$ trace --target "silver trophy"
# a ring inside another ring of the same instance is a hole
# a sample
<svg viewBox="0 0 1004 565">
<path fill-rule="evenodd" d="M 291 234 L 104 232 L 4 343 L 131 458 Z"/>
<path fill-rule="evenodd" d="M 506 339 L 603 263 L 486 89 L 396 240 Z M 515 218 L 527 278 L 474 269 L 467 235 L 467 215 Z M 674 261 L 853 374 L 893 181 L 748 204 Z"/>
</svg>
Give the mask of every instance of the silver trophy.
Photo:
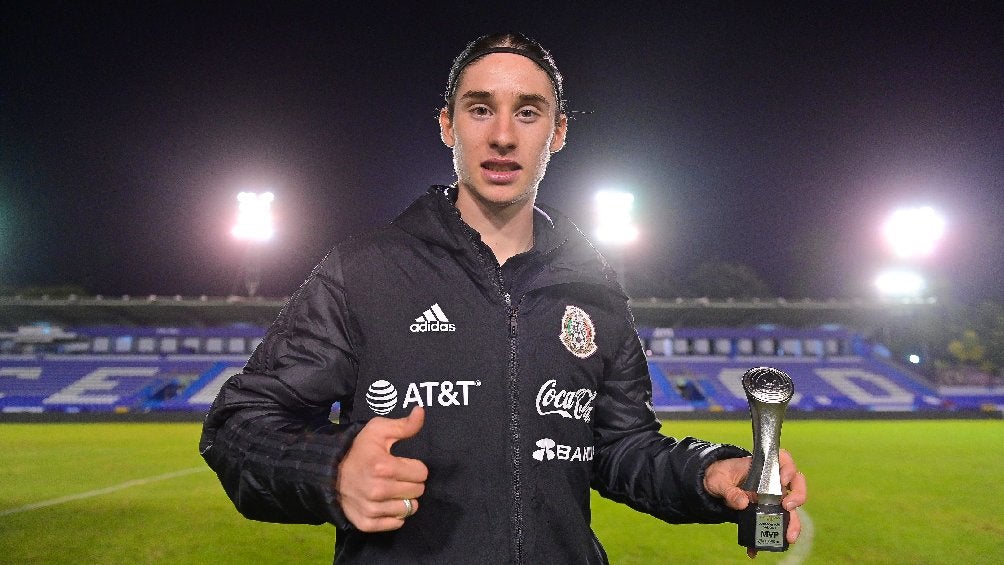
<svg viewBox="0 0 1004 565">
<path fill-rule="evenodd" d="M 781 506 L 783 494 L 779 466 L 779 454 L 781 427 L 786 408 L 794 393 L 794 386 L 791 378 L 782 371 L 766 367 L 752 368 L 743 375 L 742 384 L 748 400 L 752 422 L 754 450 L 751 469 L 741 488 L 747 491 L 756 493 L 757 500 L 740 513 L 738 539 L 739 544 L 753 550 L 784 551 L 789 547 L 785 535 L 790 519 L 790 513 Z"/>
</svg>

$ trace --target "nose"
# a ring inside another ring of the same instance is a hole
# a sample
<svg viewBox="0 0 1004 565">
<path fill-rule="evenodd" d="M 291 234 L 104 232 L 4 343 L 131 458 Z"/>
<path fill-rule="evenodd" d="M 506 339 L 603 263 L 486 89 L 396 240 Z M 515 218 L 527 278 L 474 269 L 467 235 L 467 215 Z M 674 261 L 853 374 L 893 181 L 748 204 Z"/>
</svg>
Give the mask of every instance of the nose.
<svg viewBox="0 0 1004 565">
<path fill-rule="evenodd" d="M 490 134 L 490 146 L 501 154 L 505 154 L 515 149 L 517 140 L 514 124 L 512 118 L 504 115 L 499 115 L 493 122 Z"/>
</svg>

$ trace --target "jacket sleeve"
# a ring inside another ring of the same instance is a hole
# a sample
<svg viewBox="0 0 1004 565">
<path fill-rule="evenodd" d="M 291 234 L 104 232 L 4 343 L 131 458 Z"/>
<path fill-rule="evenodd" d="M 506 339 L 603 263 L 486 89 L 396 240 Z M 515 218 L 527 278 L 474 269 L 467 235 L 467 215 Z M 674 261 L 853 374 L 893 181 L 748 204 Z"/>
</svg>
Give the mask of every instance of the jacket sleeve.
<svg viewBox="0 0 1004 565">
<path fill-rule="evenodd" d="M 716 523 L 736 521 L 738 514 L 719 499 L 708 494 L 703 487 L 704 473 L 709 464 L 720 459 L 750 456 L 749 452 L 735 446 L 712 443 L 690 437 L 677 439 L 659 434 L 661 425 L 653 410 L 651 382 L 646 359 L 632 323 L 626 325 L 630 328 L 597 397 L 594 418 L 595 455 L 592 485 L 601 495 L 671 523 Z"/>
<path fill-rule="evenodd" d="M 284 307 L 241 373 L 231 377 L 222 387 L 207 416 L 200 441 L 200 453 L 215 472 L 237 509 L 247 518 L 271 522 L 320 524 L 328 521 L 341 528 L 349 527 L 334 492 L 337 466 L 362 424 L 333 424 L 329 419 L 332 403 L 341 401 L 342 413 L 350 411 L 357 371 L 355 330 L 347 311 L 342 272 L 337 252 L 332 252 L 322 261 Z"/>
</svg>

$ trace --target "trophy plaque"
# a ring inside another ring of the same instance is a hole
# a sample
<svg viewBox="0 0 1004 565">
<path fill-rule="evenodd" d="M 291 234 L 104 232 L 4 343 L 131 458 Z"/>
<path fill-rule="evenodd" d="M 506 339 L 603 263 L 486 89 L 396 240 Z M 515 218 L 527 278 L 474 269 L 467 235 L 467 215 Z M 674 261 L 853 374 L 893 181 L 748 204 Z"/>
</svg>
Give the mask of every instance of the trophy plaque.
<svg viewBox="0 0 1004 565">
<path fill-rule="evenodd" d="M 779 450 L 782 421 L 788 404 L 794 393 L 793 382 L 787 374 L 779 370 L 766 367 L 752 368 L 743 375 L 742 384 L 748 400 L 752 424 L 754 449 L 751 469 L 742 487 L 746 491 L 755 493 L 757 500 L 740 513 L 738 528 L 738 543 L 752 550 L 781 552 L 789 549 L 785 534 L 790 520 L 790 513 L 781 506 L 783 493 L 779 468 Z"/>
</svg>

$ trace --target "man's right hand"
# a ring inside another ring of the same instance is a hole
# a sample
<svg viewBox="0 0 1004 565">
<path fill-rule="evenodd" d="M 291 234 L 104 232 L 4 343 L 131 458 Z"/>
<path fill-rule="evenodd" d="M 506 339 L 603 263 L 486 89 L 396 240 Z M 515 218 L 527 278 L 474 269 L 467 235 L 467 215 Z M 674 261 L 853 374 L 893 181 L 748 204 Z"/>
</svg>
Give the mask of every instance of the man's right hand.
<svg viewBox="0 0 1004 565">
<path fill-rule="evenodd" d="M 424 408 L 415 407 L 406 418 L 394 419 L 377 417 L 369 421 L 358 434 L 339 465 L 335 486 L 343 512 L 350 522 L 360 531 L 373 532 L 396 530 L 404 524 L 408 508 L 404 500 L 411 500 L 413 515 L 418 509 L 418 499 L 424 492 L 428 471 L 424 463 L 415 459 L 397 457 L 391 454 L 391 446 L 399 440 L 415 436 L 421 429 L 424 423 Z"/>
</svg>

